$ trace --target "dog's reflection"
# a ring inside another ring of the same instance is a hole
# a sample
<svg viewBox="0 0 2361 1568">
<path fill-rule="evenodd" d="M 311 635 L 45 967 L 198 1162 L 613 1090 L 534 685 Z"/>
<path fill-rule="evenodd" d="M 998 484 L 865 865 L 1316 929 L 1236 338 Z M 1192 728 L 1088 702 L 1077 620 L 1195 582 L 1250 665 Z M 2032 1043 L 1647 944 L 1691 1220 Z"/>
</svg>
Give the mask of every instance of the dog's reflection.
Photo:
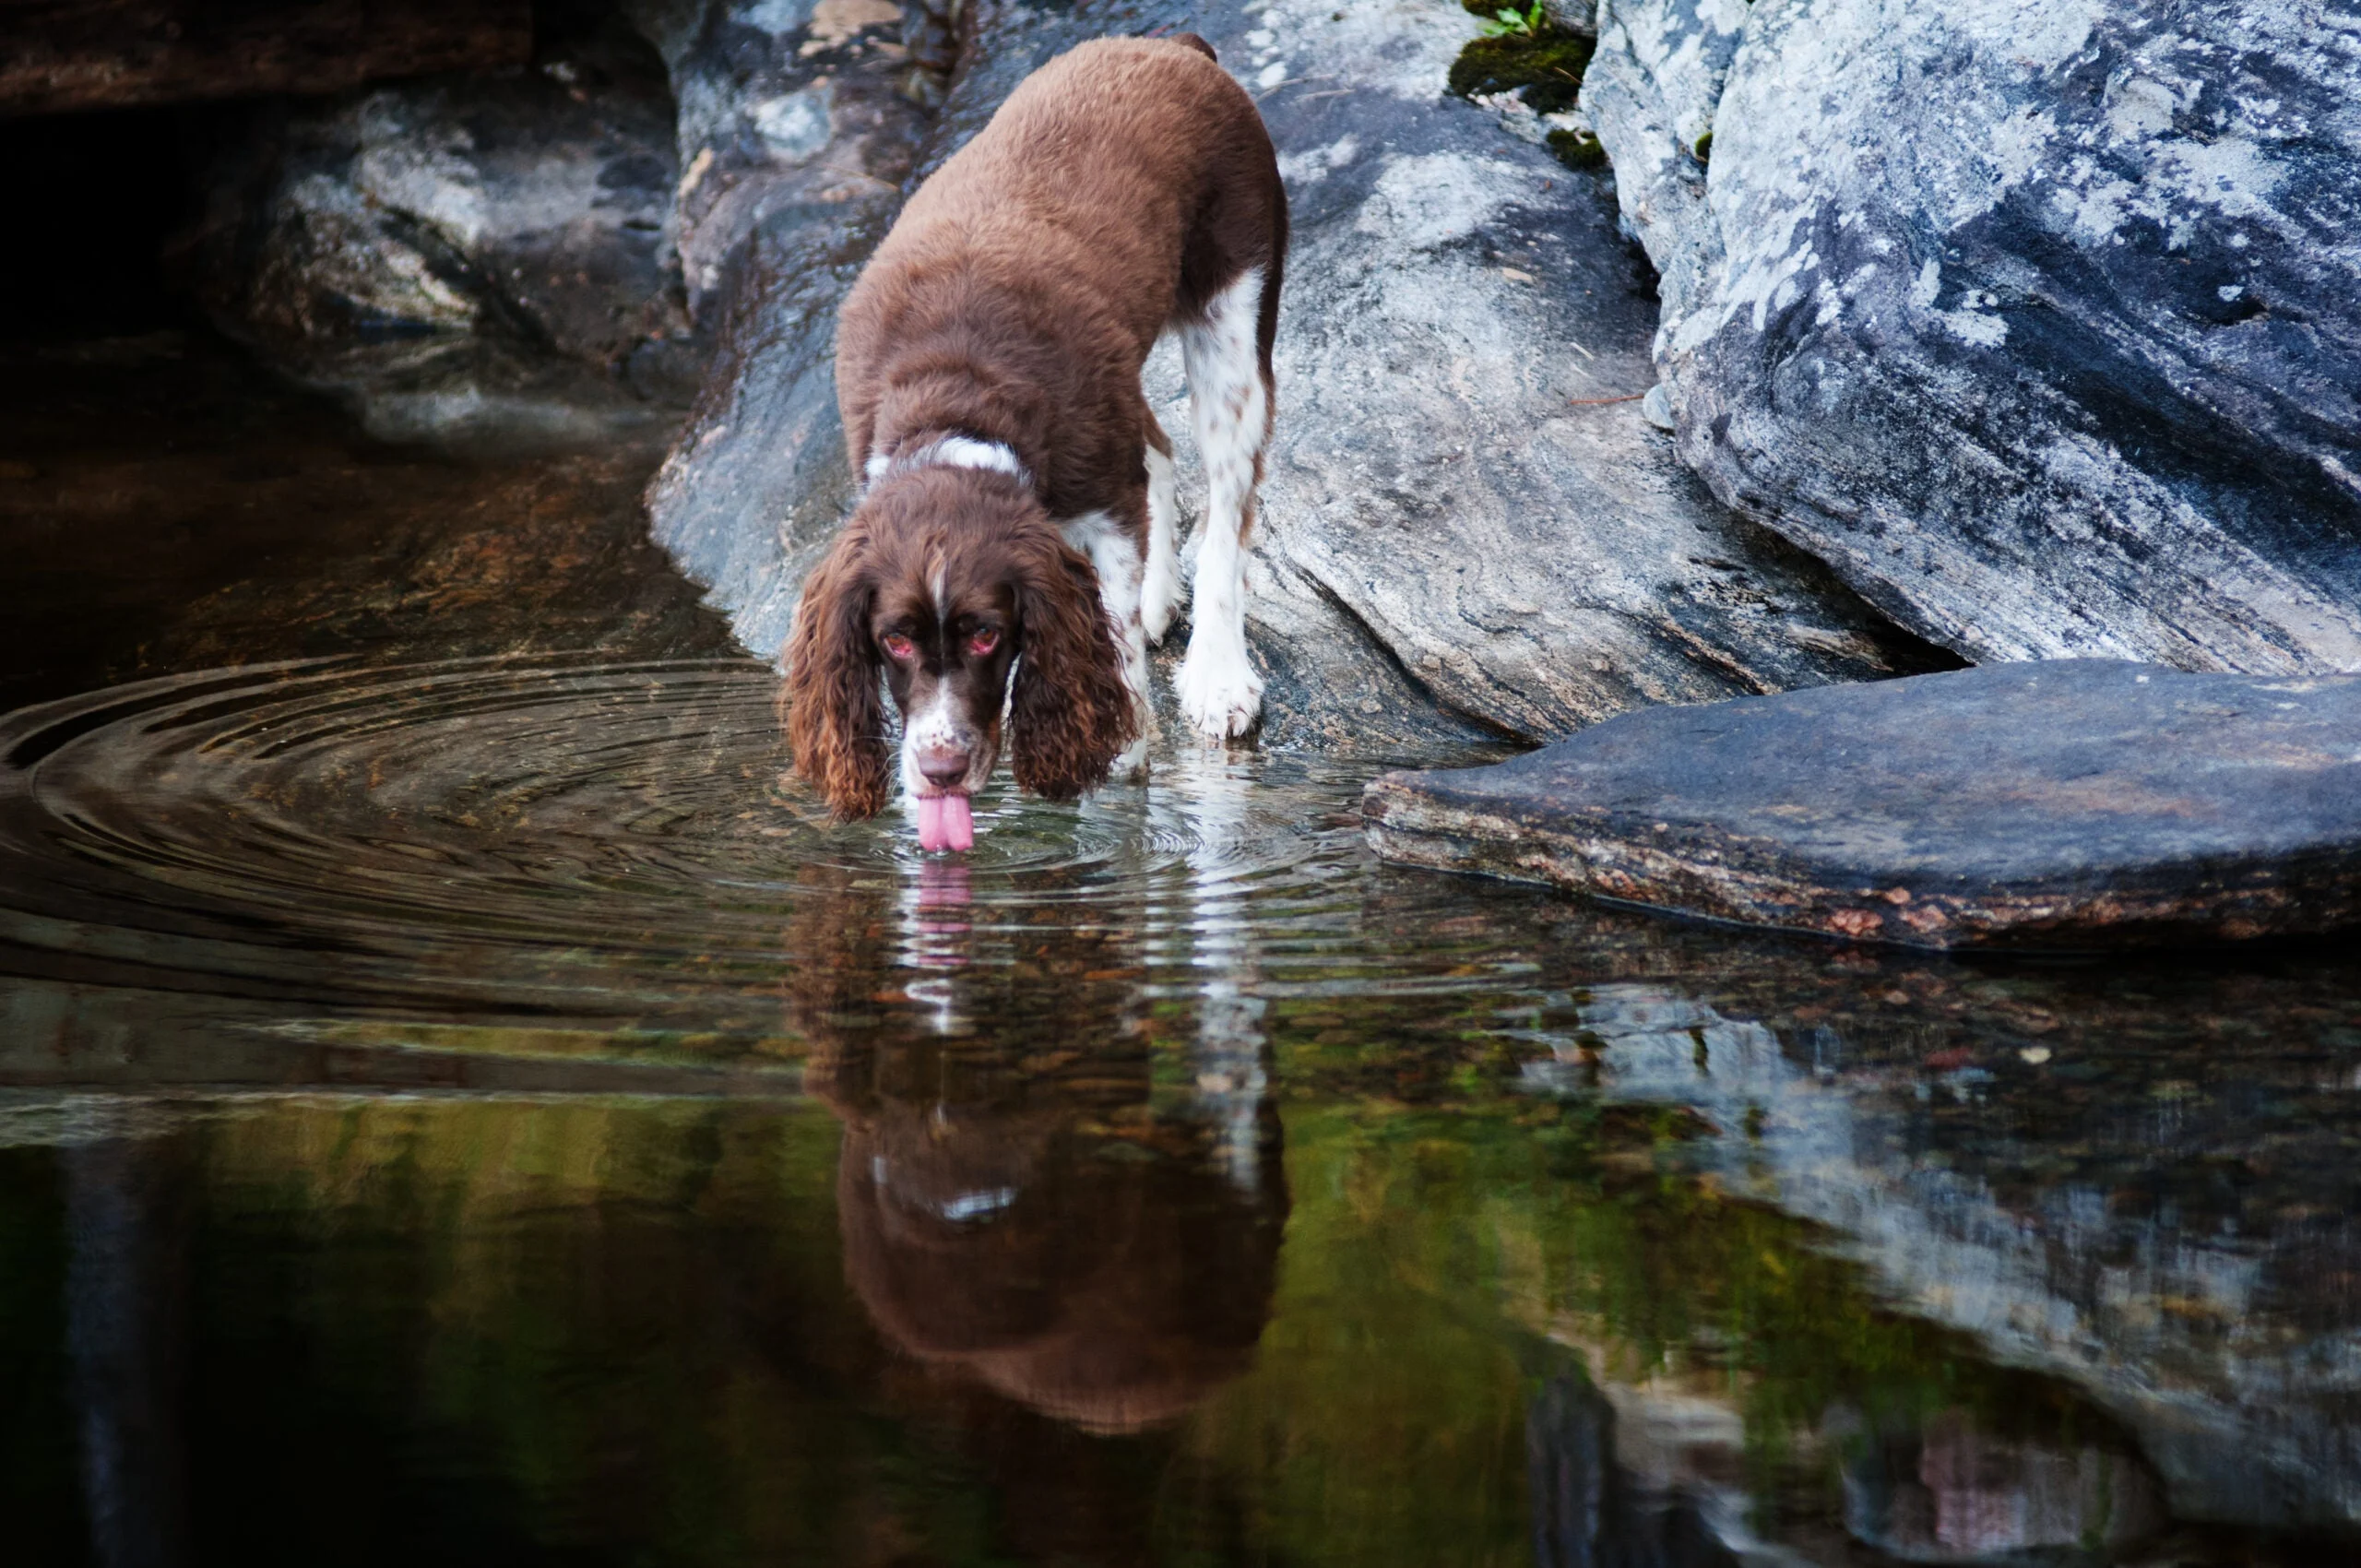
<svg viewBox="0 0 2361 1568">
<path fill-rule="evenodd" d="M 955 890 L 930 884 L 872 915 L 839 903 L 812 944 L 826 953 L 826 968 L 791 996 L 795 1020 L 815 1043 L 806 1081 L 845 1124 L 836 1188 L 847 1278 L 884 1337 L 942 1376 L 980 1386 L 1089 1432 L 1129 1432 L 1170 1421 L 1249 1365 L 1268 1313 L 1287 1206 L 1278 1118 L 1266 1099 L 1247 1109 L 1242 1140 L 1238 1107 L 1200 1088 L 1190 1020 L 1152 1015 L 1143 998 L 1136 937 L 1128 932 L 962 918 Z"/>
</svg>

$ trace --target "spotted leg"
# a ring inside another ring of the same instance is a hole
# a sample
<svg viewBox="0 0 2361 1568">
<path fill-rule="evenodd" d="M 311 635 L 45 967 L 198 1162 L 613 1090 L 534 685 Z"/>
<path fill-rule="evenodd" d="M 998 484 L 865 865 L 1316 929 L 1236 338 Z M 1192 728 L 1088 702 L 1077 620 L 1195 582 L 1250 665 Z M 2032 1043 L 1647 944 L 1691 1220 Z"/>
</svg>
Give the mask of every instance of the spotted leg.
<svg viewBox="0 0 2361 1568">
<path fill-rule="evenodd" d="M 1178 508 L 1175 474 L 1169 441 L 1151 414 L 1146 422 L 1144 459 L 1147 477 L 1147 540 L 1142 593 L 1142 623 L 1148 642 L 1162 643 L 1184 593 L 1177 549 Z"/>
<path fill-rule="evenodd" d="M 1070 545 L 1090 560 L 1098 580 L 1102 605 L 1111 622 L 1121 629 L 1125 680 L 1138 714 L 1138 737 L 1117 757 L 1109 771 L 1112 778 L 1126 779 L 1144 777 L 1148 748 L 1156 724 L 1148 686 L 1147 637 L 1142 621 L 1142 590 L 1145 562 L 1133 530 L 1121 528 L 1104 512 L 1093 511 L 1064 523 L 1061 529 Z"/>
<path fill-rule="evenodd" d="M 1256 339 L 1264 274 L 1251 267 L 1210 300 L 1203 319 L 1181 327 L 1183 363 L 1209 492 L 1196 567 L 1191 641 L 1175 686 L 1182 714 L 1201 734 L 1216 742 L 1247 734 L 1258 720 L 1264 683 L 1248 657 L 1243 617 L 1243 552 L 1254 518 L 1255 493 L 1270 429 L 1271 405 Z"/>
</svg>

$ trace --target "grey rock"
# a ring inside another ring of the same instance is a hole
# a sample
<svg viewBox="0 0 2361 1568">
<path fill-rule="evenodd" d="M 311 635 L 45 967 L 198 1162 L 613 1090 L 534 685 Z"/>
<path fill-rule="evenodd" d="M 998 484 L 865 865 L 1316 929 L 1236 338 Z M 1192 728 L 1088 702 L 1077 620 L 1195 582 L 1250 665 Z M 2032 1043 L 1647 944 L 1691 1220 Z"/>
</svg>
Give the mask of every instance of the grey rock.
<svg viewBox="0 0 2361 1568">
<path fill-rule="evenodd" d="M 1660 296 L 1667 301 L 1695 299 L 1723 261 L 1719 234 L 1706 203 L 1706 163 L 1713 117 L 1750 8 L 1744 0 L 1603 0 L 1598 16 L 1599 44 L 1584 75 L 1579 108 L 1609 153 L 1625 228 L 1640 241 L 1660 278 Z"/>
<path fill-rule="evenodd" d="M 1757 0 L 1736 42 L 1680 2 L 1612 0 L 1584 103 L 1618 171 L 1625 214 L 1665 275 L 1658 361 L 1672 389 L 1682 454 L 1720 495 L 1824 560 L 1878 606 L 1920 635 L 1977 660 L 2099 654 L 2256 673 L 2361 668 L 2361 255 L 2350 242 L 2361 214 L 2361 16 L 2350 5 L 2203 0 L 2127 7 L 2082 0 L 2030 10 L 2004 0 Z M 1711 62 L 1726 55 L 1726 82 L 1714 93 Z M 1709 158 L 1694 155 L 1700 124 L 1710 124 Z"/>
<path fill-rule="evenodd" d="M 1268 6 L 985 6 L 919 172 L 939 164 L 1037 65 L 1087 37 L 1178 25 L 1206 35 L 1263 106 L 1289 182 L 1295 232 L 1277 350 L 1278 429 L 1249 578 L 1251 638 L 1267 674 L 1265 743 L 1377 744 L 1474 731 L 1545 737 L 1648 702 L 1691 701 L 1886 674 L 1924 656 L 1809 562 L 1715 505 L 1630 401 L 1651 384 L 1652 279 L 1623 241 L 1602 184 L 1500 133 L 1496 115 L 1443 95 L 1448 65 L 1477 25 L 1465 12 L 1416 0 L 1350 7 L 1278 0 Z M 649 495 L 657 536 L 730 614 L 744 642 L 765 654 L 782 644 L 799 586 L 851 500 L 827 365 L 832 309 L 889 213 L 868 207 L 801 232 L 815 260 L 746 292 L 724 336 L 729 361 Z M 1150 362 L 1151 398 L 1181 445 L 1184 497 L 1194 479 L 1177 368 L 1168 351 Z"/>
<path fill-rule="evenodd" d="M 1479 769 L 1384 775 L 1364 798 L 1372 842 L 1389 858 L 1495 872 L 1690 915 L 1928 947 L 2105 945 L 2320 932 L 2361 920 L 2361 677 L 2271 678 L 2181 672 L 2121 661 L 2071 660 L 1945 672 L 1847 690 L 1829 689 L 1628 715 L 1524 757 Z"/>
<path fill-rule="evenodd" d="M 739 267 L 777 270 L 779 236 L 808 230 L 859 230 L 880 202 L 898 205 L 900 190 L 955 51 L 947 12 L 890 0 L 626 0 L 634 22 L 662 54 L 677 104 L 676 137 L 681 176 L 671 227 L 692 311 L 709 330 L 740 295 L 753 309 L 769 279 L 740 279 Z"/>
<path fill-rule="evenodd" d="M 346 393 L 374 434 L 395 439 L 587 438 L 623 427 L 661 428 L 693 391 L 702 357 L 683 350 L 688 328 L 665 238 L 675 182 L 670 103 L 661 66 L 645 44 L 617 24 L 548 52 L 530 73 L 504 77 L 445 77 L 347 95 L 319 106 L 266 112 L 214 174 L 205 216 L 186 243 L 197 292 L 222 326 L 303 380 Z"/>
</svg>

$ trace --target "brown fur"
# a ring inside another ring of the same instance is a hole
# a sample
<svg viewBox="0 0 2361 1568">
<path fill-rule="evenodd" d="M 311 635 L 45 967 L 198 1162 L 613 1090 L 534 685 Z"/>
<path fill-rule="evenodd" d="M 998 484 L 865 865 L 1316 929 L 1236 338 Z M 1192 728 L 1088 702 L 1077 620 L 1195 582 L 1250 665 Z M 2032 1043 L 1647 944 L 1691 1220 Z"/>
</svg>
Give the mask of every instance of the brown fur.
<svg viewBox="0 0 2361 1568">
<path fill-rule="evenodd" d="M 838 814 L 849 818 L 872 816 L 884 805 L 890 767 L 877 658 L 869 630 L 875 588 L 868 569 L 871 536 L 859 516 L 807 579 L 786 655 L 791 677 L 781 696 L 788 714 L 790 750 L 797 771 L 825 797 Z"/>
<path fill-rule="evenodd" d="M 790 732 L 798 768 L 844 816 L 868 816 L 884 805 L 890 772 L 875 685 L 883 669 L 874 614 L 881 599 L 926 600 L 929 571 L 942 563 L 954 598 L 1014 584 L 1021 653 L 1012 706 L 1014 770 L 1022 787 L 1062 797 L 1094 787 L 1138 730 L 1091 566 L 1059 539 L 1057 523 L 1098 510 L 1140 540 L 1146 527 L 1145 445 L 1169 450 L 1140 391 L 1140 368 L 1161 330 L 1201 315 L 1207 301 L 1249 267 L 1264 268 L 1260 349 L 1265 385 L 1286 239 L 1285 202 L 1269 138 L 1250 98 L 1193 39 L 1096 41 L 1058 58 L 1018 87 L 988 126 L 915 194 L 844 304 L 837 337 L 837 391 L 853 469 L 950 433 L 1007 445 L 1035 479 L 1013 517 L 1005 475 L 943 467 L 887 477 L 864 498 L 834 552 L 807 583 L 789 651 Z M 950 652 L 923 677 L 964 681 L 997 740 L 998 694 Z"/>
</svg>

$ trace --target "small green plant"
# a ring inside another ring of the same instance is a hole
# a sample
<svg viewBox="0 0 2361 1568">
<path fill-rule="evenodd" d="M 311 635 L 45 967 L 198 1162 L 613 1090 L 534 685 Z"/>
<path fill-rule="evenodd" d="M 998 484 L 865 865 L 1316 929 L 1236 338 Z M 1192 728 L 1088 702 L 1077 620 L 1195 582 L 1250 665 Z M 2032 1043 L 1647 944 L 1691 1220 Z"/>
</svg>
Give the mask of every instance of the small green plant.
<svg viewBox="0 0 2361 1568">
<path fill-rule="evenodd" d="M 1470 40 L 1452 66 L 1447 78 L 1450 90 L 1461 96 L 1516 91 L 1538 114 L 1559 113 L 1573 106 L 1594 46 L 1591 39 L 1558 29 L 1536 6 L 1528 16 L 1538 20 L 1536 31 L 1496 31 Z"/>
<path fill-rule="evenodd" d="M 1537 36 L 1548 25 L 1543 0 L 1535 0 L 1529 10 L 1521 13 L 1513 8 L 1501 9 L 1479 25 L 1482 35 L 1489 38 Z"/>
</svg>

